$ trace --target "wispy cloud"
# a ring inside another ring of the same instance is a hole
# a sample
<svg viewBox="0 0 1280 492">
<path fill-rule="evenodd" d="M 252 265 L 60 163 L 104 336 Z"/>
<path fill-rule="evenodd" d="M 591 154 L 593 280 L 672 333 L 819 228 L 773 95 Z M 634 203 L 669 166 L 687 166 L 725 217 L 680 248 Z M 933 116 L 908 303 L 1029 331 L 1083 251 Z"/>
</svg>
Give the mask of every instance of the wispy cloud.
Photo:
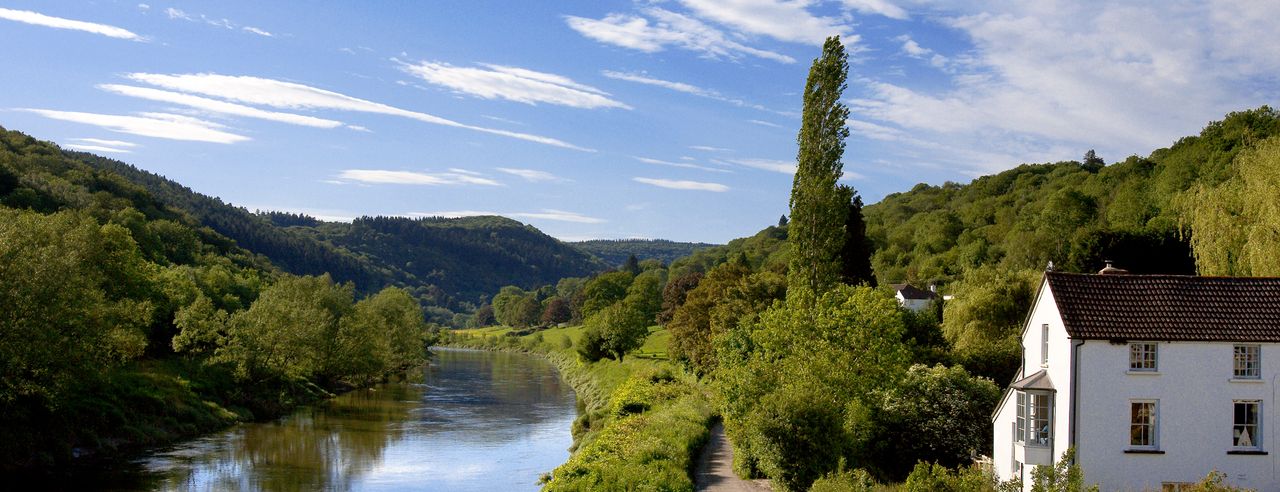
<svg viewBox="0 0 1280 492">
<path fill-rule="evenodd" d="M 595 151 L 554 138 L 465 124 L 430 114 L 403 109 L 301 84 L 251 76 L 231 76 L 205 73 L 199 74 L 167 74 L 133 73 L 126 76 L 132 80 L 172 90 L 220 98 L 242 103 L 290 109 L 325 109 L 371 113 L 403 117 L 427 123 L 481 132 L 558 147 L 590 152 Z"/>
<path fill-rule="evenodd" d="M 563 181 L 564 179 L 554 175 L 554 174 L 544 171 L 529 169 L 512 168 L 498 167 L 497 170 L 501 172 L 517 176 L 531 182 L 542 182 Z"/>
<path fill-rule="evenodd" d="M 181 20 L 194 21 L 195 19 L 185 12 L 186 11 L 170 7 L 165 9 L 165 13 L 169 19 Z"/>
<path fill-rule="evenodd" d="M 643 9 L 643 15 L 612 13 L 601 19 L 596 19 L 573 16 L 566 16 L 566 21 L 570 28 L 589 38 L 604 43 L 650 53 L 659 52 L 671 46 L 693 51 L 712 58 L 739 59 L 746 55 L 786 63 L 795 63 L 794 58 L 777 52 L 750 47 L 736 40 L 734 36 L 729 35 L 690 16 L 658 8 Z"/>
<path fill-rule="evenodd" d="M 430 185 L 434 186 L 451 185 L 465 185 L 504 186 L 495 180 L 482 177 L 468 171 L 451 170 L 444 173 L 428 173 L 407 171 L 358 169 L 347 169 L 338 174 L 338 178 L 346 180 L 369 184 Z"/>
<path fill-rule="evenodd" d="M 763 170 L 787 174 L 795 174 L 797 166 L 794 161 L 786 161 L 769 159 L 753 158 L 744 158 L 742 159 L 725 159 L 724 162 L 741 166 Z"/>
<path fill-rule="evenodd" d="M 856 44 L 858 39 L 846 24 L 846 19 L 814 15 L 807 9 L 814 2 L 804 1 L 757 0 L 681 0 L 682 3 L 700 16 L 735 28 L 741 32 L 768 36 L 782 41 L 820 45 L 830 35 L 841 35 L 846 46 Z"/>
<path fill-rule="evenodd" d="M 852 9 L 864 14 L 876 14 L 899 20 L 905 20 L 909 19 L 908 13 L 902 8 L 887 0 L 843 0 L 844 5 L 848 8 Z"/>
<path fill-rule="evenodd" d="M 586 109 L 609 108 L 632 109 L 628 105 L 610 98 L 608 93 L 596 88 L 576 82 L 564 76 L 514 67 L 488 64 L 479 64 L 484 68 L 470 67 L 460 67 L 440 62 L 422 61 L 417 63 L 400 62 L 401 69 L 429 83 L 448 88 L 456 92 L 487 99 L 503 99 L 533 105 L 540 103 L 553 104 Z"/>
<path fill-rule="evenodd" d="M 690 169 L 695 169 L 712 172 L 727 173 L 732 172 L 727 170 L 715 168 L 682 162 L 674 162 L 652 158 L 635 156 L 634 158 L 643 163 Z"/>
<path fill-rule="evenodd" d="M 671 189 L 719 192 L 724 192 L 730 189 L 727 185 L 718 183 L 681 180 L 674 180 L 659 178 L 633 177 L 634 181 L 659 187 Z"/>
<path fill-rule="evenodd" d="M 72 141 L 82 142 L 86 144 L 107 146 L 119 148 L 133 148 L 138 146 L 138 144 L 125 141 L 104 139 L 92 138 L 73 138 Z"/>
<path fill-rule="evenodd" d="M 693 146 L 689 146 L 690 149 L 709 152 L 728 152 L 732 150 L 727 148 L 709 146 L 701 145 L 695 145 Z"/>
<path fill-rule="evenodd" d="M 676 91 L 731 104 L 736 106 L 764 111 L 779 114 L 787 114 L 765 107 L 765 106 L 726 96 L 714 90 L 702 88 L 691 84 L 654 78 L 642 73 L 628 73 L 606 70 L 601 72 L 604 76 L 609 78 L 664 88 Z"/>
<path fill-rule="evenodd" d="M 244 105 L 226 102 L 193 95 L 150 88 L 113 84 L 100 84 L 100 89 L 117 94 L 186 106 L 210 112 L 260 119 L 298 125 L 322 128 L 334 128 L 344 125 L 339 121 L 297 114 L 268 111 Z"/>
<path fill-rule="evenodd" d="M 231 144 L 250 140 L 249 137 L 235 134 L 221 130 L 223 126 L 215 123 L 180 115 L 161 113 L 142 113 L 137 116 L 103 114 L 42 109 L 22 109 L 48 118 L 96 126 L 108 130 L 143 136 L 176 140 Z"/>
<path fill-rule="evenodd" d="M 118 27 L 109 25 L 50 16 L 31 11 L 17 10 L 0 8 L 0 19 L 4 19 L 28 24 L 52 28 L 74 30 L 96 34 L 114 38 L 136 41 L 145 41 L 145 38 L 128 30 Z"/>
<path fill-rule="evenodd" d="M 423 212 L 408 214 L 412 217 L 441 217 L 450 218 L 484 216 L 501 216 L 515 218 L 593 224 L 608 222 L 604 219 L 593 217 L 574 212 L 551 209 L 543 209 L 538 212 L 502 212 L 467 210 L 451 211 Z"/>
<path fill-rule="evenodd" d="M 748 120 L 748 122 L 758 125 L 770 127 L 775 128 L 783 128 L 782 126 L 775 123 L 770 122 L 761 120 L 753 119 Z"/>
<path fill-rule="evenodd" d="M 78 144 L 65 144 L 61 147 L 87 152 L 112 153 L 131 153 L 131 151 L 127 149 L 123 149 L 105 146 Z"/>
<path fill-rule="evenodd" d="M 250 26 L 243 26 L 241 29 L 244 31 L 266 37 L 273 37 L 276 36 L 272 33 L 256 27 Z"/>
</svg>

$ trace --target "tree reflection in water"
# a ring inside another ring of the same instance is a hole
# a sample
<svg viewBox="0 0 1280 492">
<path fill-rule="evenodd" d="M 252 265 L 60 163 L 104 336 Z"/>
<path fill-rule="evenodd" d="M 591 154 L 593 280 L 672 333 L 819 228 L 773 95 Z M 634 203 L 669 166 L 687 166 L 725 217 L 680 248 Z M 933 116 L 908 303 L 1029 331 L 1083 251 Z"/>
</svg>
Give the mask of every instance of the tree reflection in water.
<svg viewBox="0 0 1280 492">
<path fill-rule="evenodd" d="M 148 487 L 163 490 L 332 490 L 398 488 L 453 490 L 536 490 L 536 478 L 566 460 L 571 442 L 570 425 L 575 416 L 573 393 L 547 362 L 526 355 L 458 350 L 439 350 L 419 383 L 393 383 L 349 393 L 275 422 L 243 425 L 227 432 L 187 443 L 147 459 L 143 465 L 159 480 Z"/>
</svg>

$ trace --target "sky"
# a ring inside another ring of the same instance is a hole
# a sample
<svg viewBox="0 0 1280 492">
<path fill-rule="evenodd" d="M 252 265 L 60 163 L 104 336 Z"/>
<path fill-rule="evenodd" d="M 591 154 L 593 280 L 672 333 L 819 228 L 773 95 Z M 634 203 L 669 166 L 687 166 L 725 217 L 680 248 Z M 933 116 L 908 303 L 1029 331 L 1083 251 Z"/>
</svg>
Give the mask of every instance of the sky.
<svg viewBox="0 0 1280 492">
<path fill-rule="evenodd" d="M 851 57 L 844 102 L 851 110 L 842 181 L 856 188 L 868 204 L 921 183 L 964 182 L 1022 164 L 1078 159 L 1091 148 L 1110 163 L 1166 146 L 1230 112 L 1275 104 L 1280 93 L 1280 1 L 978 2 L 879 0 L 761 0 L 260 2 L 0 1 L 0 126 L 74 149 L 116 158 L 249 210 L 281 210 L 338 221 L 366 215 L 427 216 L 504 215 L 564 240 L 646 238 L 722 243 L 757 232 L 787 212 L 805 77 L 826 36 L 840 35 Z"/>
</svg>

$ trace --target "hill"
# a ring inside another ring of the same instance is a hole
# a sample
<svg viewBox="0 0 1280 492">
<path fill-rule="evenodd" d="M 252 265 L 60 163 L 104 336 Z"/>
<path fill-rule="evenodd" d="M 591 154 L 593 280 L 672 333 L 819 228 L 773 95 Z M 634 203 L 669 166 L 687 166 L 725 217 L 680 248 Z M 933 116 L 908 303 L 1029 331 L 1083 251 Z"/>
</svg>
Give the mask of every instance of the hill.
<svg viewBox="0 0 1280 492">
<path fill-rule="evenodd" d="M 353 282 L 360 293 L 373 293 L 387 286 L 405 287 L 426 304 L 457 311 L 468 310 L 482 298 L 506 284 L 531 288 L 556 282 L 559 278 L 585 275 L 606 267 L 598 260 L 533 228 L 505 218 L 493 217 L 408 219 L 366 216 L 350 224 L 328 223 L 300 215 L 272 213 L 259 214 L 194 191 L 178 183 L 120 161 L 82 152 L 63 151 L 53 144 L 0 128 L 7 145 L 2 150 L 6 162 L 23 163 L 5 172 L 20 190 L 5 199 L 11 207 L 51 211 L 66 208 L 91 208 L 96 201 L 125 201 L 149 218 L 178 220 L 202 232 L 205 241 L 226 251 L 240 251 L 259 265 L 273 265 L 286 272 L 301 275 L 331 274 L 337 282 Z M 432 311 L 442 323 L 451 313 Z"/>
<path fill-rule="evenodd" d="M 617 240 L 591 240 L 568 243 L 603 260 L 607 265 L 615 267 L 624 264 L 630 255 L 635 255 L 639 260 L 656 259 L 668 264 L 679 258 L 687 256 L 698 250 L 713 247 L 718 245 L 705 243 L 677 242 L 667 240 L 621 239 Z"/>
</svg>

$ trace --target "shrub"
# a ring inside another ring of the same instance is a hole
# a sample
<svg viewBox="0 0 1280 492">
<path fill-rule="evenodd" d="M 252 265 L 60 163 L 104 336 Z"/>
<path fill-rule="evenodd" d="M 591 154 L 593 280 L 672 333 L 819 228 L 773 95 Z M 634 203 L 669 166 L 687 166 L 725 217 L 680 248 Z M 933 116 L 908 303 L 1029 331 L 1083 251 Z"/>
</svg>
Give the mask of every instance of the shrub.
<svg viewBox="0 0 1280 492">
<path fill-rule="evenodd" d="M 764 397 L 748 416 L 746 423 L 745 447 L 762 471 L 774 480 L 774 485 L 785 491 L 805 490 L 824 473 L 836 468 L 849 440 L 844 429 L 841 409 L 831 400 L 815 392 L 785 388 Z"/>
</svg>

